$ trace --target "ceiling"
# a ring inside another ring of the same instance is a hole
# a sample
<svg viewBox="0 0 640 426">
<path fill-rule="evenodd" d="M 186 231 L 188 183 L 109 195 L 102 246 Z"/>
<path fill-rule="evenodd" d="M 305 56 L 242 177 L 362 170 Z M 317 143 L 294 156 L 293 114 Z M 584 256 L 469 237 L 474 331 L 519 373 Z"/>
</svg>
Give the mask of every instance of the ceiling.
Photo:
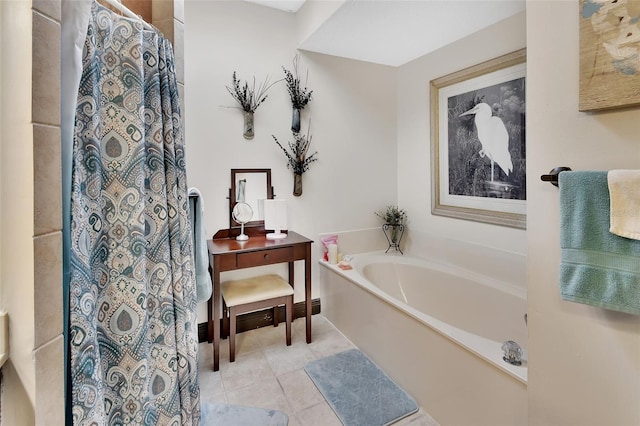
<svg viewBox="0 0 640 426">
<path fill-rule="evenodd" d="M 322 23 L 317 30 L 299 45 L 299 49 L 391 66 L 399 66 L 525 10 L 525 0 L 345 0 L 338 10 Z M 247 0 L 252 2 L 294 13 L 304 4 L 304 0 Z"/>
<path fill-rule="evenodd" d="M 277 9 L 282 10 L 287 12 L 296 13 L 305 2 L 307 0 L 245 0 L 245 1 Z"/>
</svg>

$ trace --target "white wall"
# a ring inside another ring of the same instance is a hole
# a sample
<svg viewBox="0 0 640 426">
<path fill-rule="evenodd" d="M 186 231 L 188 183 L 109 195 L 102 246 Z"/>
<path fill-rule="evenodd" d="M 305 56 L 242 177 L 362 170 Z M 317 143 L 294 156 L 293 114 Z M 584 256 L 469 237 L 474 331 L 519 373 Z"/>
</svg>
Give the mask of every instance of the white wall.
<svg viewBox="0 0 640 426">
<path fill-rule="evenodd" d="M 432 235 L 473 243 L 522 254 L 526 253 L 526 232 L 523 230 L 431 215 L 430 110 L 430 81 L 434 79 L 517 50 L 526 46 L 526 23 L 525 12 L 514 16 L 400 67 L 398 71 L 398 107 L 397 111 L 398 129 L 398 200 L 401 207 L 406 209 L 409 219 L 409 238 L 415 242 L 421 235 L 427 239 Z"/>
<path fill-rule="evenodd" d="M 584 305 L 561 301 L 558 286 L 559 248 L 558 189 L 536 178 L 556 166 L 568 166 L 575 170 L 605 170 L 621 168 L 640 169 L 640 111 L 638 107 L 597 113 L 582 113 L 578 111 L 579 40 L 579 2 L 529 0 L 527 4 L 528 91 L 527 110 L 528 197 L 529 351 L 529 419 L 531 425 L 640 425 L 640 317 L 616 313 Z"/>
<path fill-rule="evenodd" d="M 229 226 L 227 199 L 231 168 L 271 168 L 276 197 L 289 199 L 289 228 L 319 242 L 318 234 L 322 233 L 379 226 L 373 211 L 396 202 L 396 155 L 395 136 L 396 69 L 301 51 L 300 72 L 309 71 L 308 87 L 314 91 L 312 100 L 302 113 L 302 132 L 306 133 L 310 116 L 313 137 L 310 152 L 318 150 L 318 159 L 303 176 L 303 196 L 293 197 L 293 174 L 286 167 L 286 158 L 272 138 L 273 133 L 283 145 L 291 140 L 291 106 L 285 85 L 281 83 L 273 87 L 266 102 L 255 113 L 255 138 L 249 142 L 242 137 L 242 111 L 223 106 L 234 106 L 234 101 L 224 87 L 231 84 L 232 71 L 237 71 L 239 78 L 263 80 L 267 75 L 274 81 L 283 77 L 282 65 L 291 71 L 300 29 L 293 14 L 239 1 L 185 2 L 185 52 L 187 65 L 185 79 L 187 165 L 189 185 L 201 188 L 205 204 L 205 223 L 209 234 Z M 296 286 L 296 301 L 302 300 L 304 285 Z M 320 257 L 319 244 L 314 244 L 313 260 Z M 312 277 L 317 280 L 317 266 L 314 260 Z M 312 297 L 319 297 L 316 285 Z M 201 305 L 198 318 L 204 318 Z M 296 272 L 296 278 L 301 279 L 304 274 Z"/>
</svg>

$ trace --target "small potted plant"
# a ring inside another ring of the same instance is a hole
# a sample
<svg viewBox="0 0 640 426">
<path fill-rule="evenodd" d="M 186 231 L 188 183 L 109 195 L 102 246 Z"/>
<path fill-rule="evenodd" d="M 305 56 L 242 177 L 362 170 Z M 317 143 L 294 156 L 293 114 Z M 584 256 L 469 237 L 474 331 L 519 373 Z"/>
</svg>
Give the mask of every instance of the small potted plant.
<svg viewBox="0 0 640 426">
<path fill-rule="evenodd" d="M 393 205 L 389 205 L 386 209 L 375 212 L 376 216 L 382 219 L 383 223 L 382 228 L 388 241 L 389 245 L 387 252 L 392 248 L 394 248 L 402 254 L 400 247 L 400 242 L 404 232 L 404 225 L 407 215 L 405 210 Z"/>
<path fill-rule="evenodd" d="M 254 77 L 252 86 L 250 89 L 248 82 L 241 83 L 236 76 L 235 70 L 232 76 L 232 86 L 226 86 L 227 90 L 233 98 L 239 105 L 237 108 L 244 110 L 244 130 L 243 135 L 245 139 L 251 140 L 254 136 L 254 114 L 256 110 L 267 98 L 267 92 L 272 86 L 282 80 L 269 84 L 268 76 L 256 89 L 256 82 Z"/>
</svg>

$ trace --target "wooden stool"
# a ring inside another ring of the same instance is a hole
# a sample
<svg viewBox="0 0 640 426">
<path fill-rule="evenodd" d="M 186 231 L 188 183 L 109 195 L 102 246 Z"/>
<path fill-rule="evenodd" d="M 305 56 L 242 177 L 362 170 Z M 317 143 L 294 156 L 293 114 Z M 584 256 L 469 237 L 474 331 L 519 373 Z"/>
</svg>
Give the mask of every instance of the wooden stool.
<svg viewBox="0 0 640 426">
<path fill-rule="evenodd" d="M 235 362 L 236 315 L 269 307 L 275 307 L 285 304 L 286 330 L 286 345 L 291 346 L 291 326 L 293 306 L 293 297 L 294 291 L 289 283 L 276 274 L 268 274 L 255 277 L 225 282 L 221 283 L 221 289 L 223 305 L 223 312 L 228 311 L 228 316 L 224 315 L 223 322 L 229 321 L 229 336 L 230 362 Z M 277 315 L 274 308 L 274 326 L 278 325 Z"/>
</svg>

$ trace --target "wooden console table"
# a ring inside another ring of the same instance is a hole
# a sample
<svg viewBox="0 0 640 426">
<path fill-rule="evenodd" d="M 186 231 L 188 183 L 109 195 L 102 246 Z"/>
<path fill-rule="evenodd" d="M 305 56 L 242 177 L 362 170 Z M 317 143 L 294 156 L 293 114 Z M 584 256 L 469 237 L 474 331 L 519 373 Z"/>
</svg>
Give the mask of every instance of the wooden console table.
<svg viewBox="0 0 640 426">
<path fill-rule="evenodd" d="M 265 235 L 253 235 L 246 241 L 238 241 L 233 238 L 215 238 L 208 241 L 208 250 L 213 289 L 213 294 L 208 303 L 208 341 L 213 343 L 214 371 L 219 371 L 220 317 L 221 302 L 220 283 L 220 272 L 288 262 L 288 282 L 293 288 L 294 284 L 294 261 L 305 260 L 305 304 L 306 326 L 306 342 L 311 344 L 311 304 L 312 300 L 311 291 L 311 240 L 290 230 L 286 238 L 279 240 L 267 240 Z"/>
</svg>

